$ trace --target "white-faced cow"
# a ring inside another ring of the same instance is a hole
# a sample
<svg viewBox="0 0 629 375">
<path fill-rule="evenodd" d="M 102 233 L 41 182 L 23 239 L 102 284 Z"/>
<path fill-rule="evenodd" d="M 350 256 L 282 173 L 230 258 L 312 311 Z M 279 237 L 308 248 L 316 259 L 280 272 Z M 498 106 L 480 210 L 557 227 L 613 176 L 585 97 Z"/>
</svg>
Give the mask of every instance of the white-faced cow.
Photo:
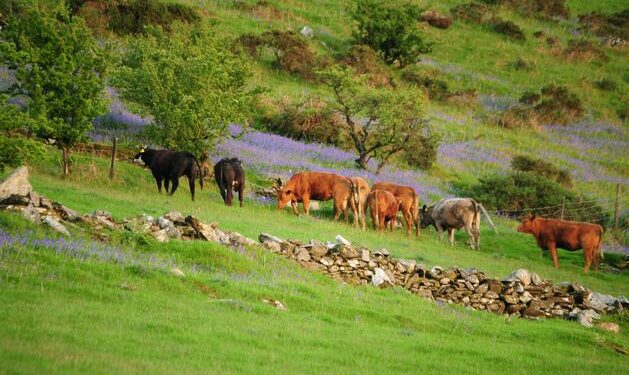
<svg viewBox="0 0 629 375">
<path fill-rule="evenodd" d="M 441 239 L 444 230 L 448 231 L 450 244 L 454 247 L 454 231 L 464 227 L 467 234 L 469 244 L 472 249 L 479 249 L 480 223 L 480 205 L 474 200 L 470 198 L 451 198 L 444 199 L 432 206 L 428 207 L 424 205 L 421 211 L 421 227 L 425 228 L 431 225 L 437 230 Z"/>
<path fill-rule="evenodd" d="M 192 199 L 194 202 L 195 192 L 195 177 L 199 175 L 200 166 L 195 156 L 188 152 L 179 152 L 167 150 L 155 150 L 142 148 L 138 154 L 134 157 L 134 162 L 149 167 L 157 183 L 158 190 L 161 194 L 162 184 L 164 180 L 164 186 L 167 193 L 169 192 L 169 183 L 173 183 L 169 194 L 172 196 L 177 189 L 179 184 L 179 178 L 184 175 L 188 177 L 189 185 Z M 200 188 L 203 188 L 203 179 L 199 178 Z"/>
<path fill-rule="evenodd" d="M 243 170 L 241 161 L 236 158 L 229 159 L 224 158 L 215 164 L 214 169 L 214 176 L 220 192 L 225 204 L 231 207 L 233 200 L 233 191 L 237 191 L 241 208 L 243 204 L 243 194 L 245 186 L 245 175 Z"/>
</svg>

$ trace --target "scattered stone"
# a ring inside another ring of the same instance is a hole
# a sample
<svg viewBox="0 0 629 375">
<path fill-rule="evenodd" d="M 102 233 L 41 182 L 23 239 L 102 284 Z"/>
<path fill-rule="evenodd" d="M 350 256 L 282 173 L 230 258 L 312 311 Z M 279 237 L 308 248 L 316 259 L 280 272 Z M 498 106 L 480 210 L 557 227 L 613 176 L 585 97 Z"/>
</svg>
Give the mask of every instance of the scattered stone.
<svg viewBox="0 0 629 375">
<path fill-rule="evenodd" d="M 181 278 L 185 277 L 185 275 L 179 268 L 175 267 L 171 269 L 170 268 L 170 273 L 176 276 Z"/>
<path fill-rule="evenodd" d="M 50 216 L 45 216 L 42 220 L 43 224 L 44 223 L 56 231 L 63 234 L 67 236 L 70 236 L 70 234 L 66 228 L 58 221 L 52 217 Z"/>
<path fill-rule="evenodd" d="M 376 267 L 374 270 L 374 274 L 372 277 L 371 282 L 373 285 L 378 287 L 384 284 L 392 284 L 391 280 L 387 274 L 382 268 Z"/>
<path fill-rule="evenodd" d="M 607 331 L 615 333 L 619 333 L 620 332 L 620 328 L 618 324 L 611 322 L 601 322 L 596 325 L 597 328 Z"/>
<path fill-rule="evenodd" d="M 314 33 L 313 29 L 308 26 L 304 26 L 300 31 L 300 34 L 305 37 L 308 38 L 312 38 L 314 37 Z"/>
<path fill-rule="evenodd" d="M 340 235 L 337 235 L 335 238 L 338 244 L 343 245 L 350 247 L 352 246 L 351 242 L 346 239 Z"/>
<path fill-rule="evenodd" d="M 582 310 L 577 313 L 576 318 L 579 323 L 584 326 L 589 328 L 593 327 L 593 320 L 597 320 L 600 319 L 600 315 L 596 312 L 593 310 Z"/>
<path fill-rule="evenodd" d="M 519 281 L 523 286 L 527 286 L 531 284 L 531 275 L 528 270 L 522 269 L 517 269 L 507 277 L 504 281 Z"/>
<path fill-rule="evenodd" d="M 361 260 L 365 262 L 370 262 L 371 259 L 369 250 L 365 249 L 362 249 L 361 252 Z"/>
<path fill-rule="evenodd" d="M 152 232 L 149 234 L 159 242 L 168 242 L 170 239 L 166 231 L 167 230 L 162 229 L 161 230 L 154 232 Z"/>
<path fill-rule="evenodd" d="M 287 309 L 282 302 L 279 301 L 274 299 L 262 299 L 263 302 L 273 306 L 278 309 L 284 311 L 288 310 Z"/>
<path fill-rule="evenodd" d="M 379 250 L 374 252 L 373 254 L 376 256 L 381 256 L 386 257 L 390 255 L 390 252 L 385 248 L 383 248 Z"/>
<path fill-rule="evenodd" d="M 41 224 L 41 216 L 38 211 L 37 211 L 33 205 L 29 205 L 24 209 L 22 211 L 22 215 L 28 220 L 36 224 Z"/>
<path fill-rule="evenodd" d="M 28 195 L 28 200 L 29 200 L 31 205 L 35 207 L 39 207 L 41 202 L 41 196 L 37 193 L 36 192 L 31 190 Z"/>
<path fill-rule="evenodd" d="M 28 170 L 26 166 L 21 166 L 13 171 L 5 180 L 0 183 L 0 203 L 13 195 L 25 197 L 32 191 L 32 187 L 28 180 Z"/>
<path fill-rule="evenodd" d="M 270 242 L 274 242 L 280 244 L 284 242 L 284 240 L 280 239 L 281 238 L 269 234 L 263 233 L 261 233 L 258 237 L 259 242 L 261 243 Z"/>
<path fill-rule="evenodd" d="M 306 249 L 302 248 L 298 248 L 296 255 L 295 253 L 297 261 L 301 261 L 306 262 L 311 260 L 311 257 L 309 253 Z"/>
<path fill-rule="evenodd" d="M 163 215 L 163 217 L 176 225 L 185 225 L 186 223 L 184 216 L 180 213 L 175 211 L 171 211 Z"/>
</svg>

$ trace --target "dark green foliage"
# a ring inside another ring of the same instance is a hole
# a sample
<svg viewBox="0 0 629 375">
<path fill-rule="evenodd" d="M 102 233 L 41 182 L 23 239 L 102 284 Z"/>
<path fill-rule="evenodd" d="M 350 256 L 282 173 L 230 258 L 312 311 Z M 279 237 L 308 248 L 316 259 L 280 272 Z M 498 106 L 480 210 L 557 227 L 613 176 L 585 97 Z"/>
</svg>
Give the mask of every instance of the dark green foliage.
<svg viewBox="0 0 629 375">
<path fill-rule="evenodd" d="M 605 78 L 594 82 L 595 86 L 599 89 L 605 91 L 616 91 L 618 87 L 616 81 L 609 79 Z"/>
<path fill-rule="evenodd" d="M 482 24 L 488 21 L 494 17 L 492 10 L 487 6 L 483 4 L 477 3 L 468 3 L 464 4 L 460 4 L 452 8 L 451 12 L 454 18 L 458 20 L 479 24 Z"/>
<path fill-rule="evenodd" d="M 283 31 L 279 30 L 270 30 L 259 35 L 249 34 L 242 35 L 238 40 L 245 50 L 253 57 L 259 57 L 261 53 L 260 47 L 269 48 L 275 56 L 279 68 L 290 73 L 296 73 L 307 79 L 313 78 L 313 69 L 316 65 L 315 56 L 309 47 L 305 38 L 294 31 L 290 30 Z"/>
<path fill-rule="evenodd" d="M 409 164 L 407 165 L 423 170 L 427 170 L 431 168 L 436 161 L 438 148 L 441 143 L 442 137 L 437 133 L 429 131 L 422 135 L 415 140 L 415 144 L 409 146 L 405 151 L 403 155 L 404 160 Z"/>
<path fill-rule="evenodd" d="M 334 113 L 323 100 L 317 97 L 309 97 L 298 103 L 291 103 L 283 107 L 279 113 L 266 119 L 267 127 L 272 132 L 299 140 L 328 144 L 342 147 L 343 143 L 342 135 L 339 131 L 339 123 Z"/>
<path fill-rule="evenodd" d="M 389 84 L 392 81 L 390 75 L 387 71 L 386 67 L 377 52 L 367 45 L 353 45 L 348 53 L 340 59 L 340 64 L 351 67 L 355 70 L 357 74 L 365 74 L 369 76 L 369 80 L 371 84 L 380 86 Z"/>
<path fill-rule="evenodd" d="M 421 14 L 421 9 L 409 1 L 399 1 L 393 2 L 382 0 L 353 1 L 349 14 L 357 26 L 352 33 L 356 44 L 364 44 L 368 45 L 381 54 L 384 61 L 388 64 L 396 63 L 403 67 L 416 61 L 420 54 L 432 52 L 432 43 L 426 41 L 419 28 L 418 24 Z"/>
<path fill-rule="evenodd" d="M 579 15 L 579 22 L 583 25 L 582 27 L 602 37 L 614 37 L 629 40 L 629 8 L 607 16 L 598 12 L 594 12 L 587 14 Z"/>
<path fill-rule="evenodd" d="M 519 104 L 520 103 L 527 105 L 533 105 L 537 103 L 541 99 L 541 95 L 539 93 L 535 92 L 528 91 L 523 94 L 519 100 Z"/>
<path fill-rule="evenodd" d="M 534 108 L 540 119 L 540 122 L 546 124 L 559 124 L 564 125 L 579 118 L 583 115 L 584 111 L 581 101 L 575 94 L 571 92 L 564 86 L 551 85 L 544 86 L 541 90 L 541 100 Z"/>
<path fill-rule="evenodd" d="M 499 5 L 516 10 L 525 15 L 537 15 L 545 17 L 560 17 L 565 18 L 569 17 L 569 11 L 566 5 L 566 0 L 480 0 L 484 3 L 492 5 Z"/>
<path fill-rule="evenodd" d="M 490 20 L 487 24 L 491 30 L 495 32 L 516 40 L 522 41 L 526 39 L 524 33 L 518 25 L 511 21 L 506 21 L 497 17 Z"/>
<path fill-rule="evenodd" d="M 526 172 L 531 172 L 555 181 L 566 187 L 571 187 L 572 181 L 570 174 L 567 170 L 561 169 L 550 163 L 541 159 L 537 159 L 529 156 L 521 155 L 515 155 L 512 160 L 511 166 L 515 171 Z"/>
<path fill-rule="evenodd" d="M 42 144 L 33 139 L 28 137 L 37 127 L 37 122 L 32 119 L 17 106 L 7 103 L 7 95 L 0 95 L 0 172 L 6 167 L 16 167 L 24 164 L 26 160 L 32 160 L 40 158 L 44 155 L 44 148 Z"/>
<path fill-rule="evenodd" d="M 415 84 L 426 89 L 429 99 L 434 100 L 445 100 L 452 94 L 449 90 L 448 85 L 444 80 L 440 79 L 440 72 L 433 70 L 425 70 L 414 66 L 406 69 L 402 72 L 402 79 L 407 82 Z"/>
<path fill-rule="evenodd" d="M 512 63 L 513 68 L 516 70 L 528 71 L 532 71 L 534 68 L 534 64 L 526 60 L 521 57 L 520 56 L 517 60 Z"/>
<path fill-rule="evenodd" d="M 64 6 L 59 6 L 44 10 L 37 7 L 26 7 L 20 15 L 9 19 L 8 25 L 0 30 L 0 65 L 8 66 L 15 71 L 16 83 L 6 91 L 11 96 L 21 96 L 26 98 L 26 105 L 23 111 L 28 117 L 37 123 L 36 134 L 43 139 L 52 139 L 57 147 L 63 151 L 64 161 L 64 176 L 69 173 L 69 153 L 71 148 L 86 137 L 86 133 L 91 127 L 91 120 L 106 110 L 103 100 L 104 78 L 107 65 L 103 54 L 83 22 L 81 18 L 69 15 Z"/>
<path fill-rule="evenodd" d="M 114 0 L 109 3 L 107 13 L 110 19 L 108 28 L 118 34 L 134 34 L 143 33 L 147 25 L 157 25 L 162 26 L 165 30 L 170 30 L 172 24 L 176 21 L 191 23 L 196 23 L 201 19 L 195 8 L 181 3 L 168 2 L 157 0 L 134 0 L 124 1 Z"/>
<path fill-rule="evenodd" d="M 563 216 L 571 220 L 593 222 L 604 225 L 609 222 L 609 213 L 605 212 L 602 207 L 592 203 L 579 204 L 586 199 L 573 192 L 564 188 L 556 182 L 535 173 L 527 172 L 514 172 L 506 175 L 495 175 L 480 178 L 478 184 L 467 186 L 460 184 L 455 184 L 454 188 L 456 193 L 462 196 L 469 196 L 481 202 L 487 209 L 502 212 L 508 215 L 517 216 L 530 209 L 535 213 L 549 217 L 561 218 L 562 205 L 564 205 Z"/>
</svg>

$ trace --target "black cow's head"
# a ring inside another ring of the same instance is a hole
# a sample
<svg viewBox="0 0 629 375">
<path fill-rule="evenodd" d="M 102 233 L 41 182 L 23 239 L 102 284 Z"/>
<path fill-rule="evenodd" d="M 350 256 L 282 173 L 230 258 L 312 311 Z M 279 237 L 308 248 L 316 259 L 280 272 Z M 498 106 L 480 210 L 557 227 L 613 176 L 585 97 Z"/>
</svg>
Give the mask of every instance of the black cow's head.
<svg viewBox="0 0 629 375">
<path fill-rule="evenodd" d="M 433 223 L 432 214 L 433 207 L 428 207 L 424 204 L 420 212 L 420 225 L 423 230 Z"/>
<path fill-rule="evenodd" d="M 149 153 L 147 153 L 148 149 L 147 150 L 147 146 L 143 146 L 140 150 L 135 156 L 133 160 L 134 163 L 144 166 L 150 165 L 150 161 L 148 159 Z"/>
</svg>

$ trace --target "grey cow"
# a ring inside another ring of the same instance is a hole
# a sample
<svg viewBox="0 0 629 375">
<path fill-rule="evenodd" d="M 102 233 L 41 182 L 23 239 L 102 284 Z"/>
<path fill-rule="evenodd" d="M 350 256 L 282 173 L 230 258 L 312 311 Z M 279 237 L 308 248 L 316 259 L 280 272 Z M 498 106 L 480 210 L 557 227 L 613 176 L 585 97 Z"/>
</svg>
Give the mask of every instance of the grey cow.
<svg viewBox="0 0 629 375">
<path fill-rule="evenodd" d="M 431 225 L 437 230 L 441 239 L 444 230 L 448 231 L 450 244 L 454 247 L 454 230 L 465 227 L 469 244 L 472 249 L 479 249 L 480 225 L 480 204 L 470 198 L 448 198 L 440 201 L 431 207 L 423 206 L 421 212 L 421 228 L 424 229 Z"/>
</svg>

